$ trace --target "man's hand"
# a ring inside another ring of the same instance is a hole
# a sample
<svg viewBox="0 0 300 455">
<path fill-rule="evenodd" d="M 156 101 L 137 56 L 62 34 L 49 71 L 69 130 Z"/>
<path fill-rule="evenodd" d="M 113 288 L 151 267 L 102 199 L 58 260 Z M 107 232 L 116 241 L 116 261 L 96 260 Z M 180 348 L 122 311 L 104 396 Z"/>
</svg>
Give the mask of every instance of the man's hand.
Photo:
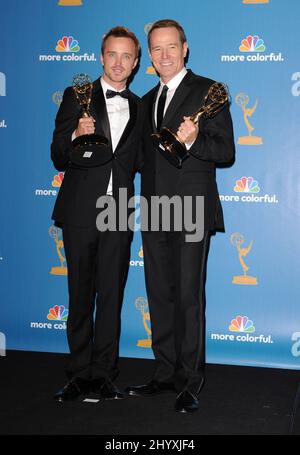
<svg viewBox="0 0 300 455">
<path fill-rule="evenodd" d="M 186 144 L 190 144 L 193 143 L 196 139 L 199 133 L 199 129 L 198 125 L 195 125 L 190 119 L 190 117 L 185 117 L 184 115 L 184 120 L 180 125 L 177 132 L 177 136 L 178 136 L 180 140 Z"/>
<path fill-rule="evenodd" d="M 77 130 L 76 128 L 75 133 L 76 137 L 83 135 L 89 134 L 93 134 L 95 132 L 95 128 L 94 123 L 95 125 L 95 119 L 94 121 L 93 117 L 82 117 L 84 118 L 80 118 L 78 123 Z"/>
</svg>

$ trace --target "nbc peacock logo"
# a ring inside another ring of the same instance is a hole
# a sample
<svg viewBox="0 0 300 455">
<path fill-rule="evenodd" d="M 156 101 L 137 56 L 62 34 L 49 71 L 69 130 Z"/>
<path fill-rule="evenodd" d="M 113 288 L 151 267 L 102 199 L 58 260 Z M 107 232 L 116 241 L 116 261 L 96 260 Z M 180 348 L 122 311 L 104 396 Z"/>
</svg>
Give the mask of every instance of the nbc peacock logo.
<svg viewBox="0 0 300 455">
<path fill-rule="evenodd" d="M 237 180 L 234 189 L 235 192 L 242 193 L 259 193 L 260 191 L 259 183 L 250 176 L 248 177 L 244 176 Z"/>
<path fill-rule="evenodd" d="M 266 46 L 264 45 L 264 41 L 257 35 L 251 36 L 253 35 L 249 35 L 244 39 L 242 40 L 239 49 L 242 52 L 263 52 L 266 50 Z"/>
<path fill-rule="evenodd" d="M 254 334 L 256 331 L 253 321 L 244 315 L 238 315 L 233 319 L 227 329 L 232 333 L 210 333 L 210 339 L 214 341 L 227 342 L 235 342 L 265 344 L 273 344 L 274 342 L 271 334 L 265 335 L 261 333 L 259 334 Z"/>
<path fill-rule="evenodd" d="M 98 62 L 94 52 L 89 54 L 90 53 L 84 52 L 83 54 L 79 54 L 80 48 L 78 40 L 77 40 L 72 36 L 63 35 L 57 42 L 55 49 L 56 53 L 54 54 L 40 54 L 38 58 L 40 62 L 50 62 L 54 63 L 61 62 Z M 57 104 L 59 104 L 61 100 L 61 94 L 56 99 L 52 100 Z"/>
<path fill-rule="evenodd" d="M 61 186 L 64 176 L 64 172 L 59 172 L 59 173 L 55 175 L 52 181 L 52 187 L 60 188 L 59 187 Z"/>
<path fill-rule="evenodd" d="M 63 321 L 67 321 L 68 317 L 68 309 L 66 309 L 64 305 L 55 305 L 54 307 L 49 309 L 49 314 L 48 312 L 47 319 L 50 320 Z"/>
<path fill-rule="evenodd" d="M 74 37 L 70 36 L 63 36 L 59 41 L 58 39 L 57 45 L 55 49 L 58 52 L 79 52 L 80 48 L 78 42 Z"/>
<path fill-rule="evenodd" d="M 235 319 L 232 320 L 229 329 L 232 332 L 240 332 L 251 333 L 255 332 L 255 328 L 253 324 L 253 321 L 247 318 L 249 317 L 245 316 L 242 316 L 238 315 Z"/>
<path fill-rule="evenodd" d="M 51 183 L 51 184 L 54 189 L 44 188 L 40 188 L 35 190 L 35 195 L 38 196 L 52 196 L 56 197 L 59 189 L 60 188 L 64 178 L 64 172 L 60 172 L 54 176 Z"/>
<path fill-rule="evenodd" d="M 44 188 L 36 188 L 35 191 L 35 196 L 39 196 L 48 197 L 48 196 L 53 197 L 51 196 L 56 197 L 58 193 L 58 191 L 62 183 L 64 177 L 64 173 L 59 173 L 53 177 L 51 184 L 54 189 Z"/>
<path fill-rule="evenodd" d="M 284 58 L 281 52 L 276 52 L 265 53 L 266 49 L 266 46 L 263 39 L 258 35 L 248 35 L 240 41 L 239 49 L 240 53 L 232 54 L 233 53 L 221 55 L 221 62 L 235 63 L 236 62 L 240 63 L 247 62 L 266 62 L 270 63 L 277 62 L 283 62 Z"/>
</svg>

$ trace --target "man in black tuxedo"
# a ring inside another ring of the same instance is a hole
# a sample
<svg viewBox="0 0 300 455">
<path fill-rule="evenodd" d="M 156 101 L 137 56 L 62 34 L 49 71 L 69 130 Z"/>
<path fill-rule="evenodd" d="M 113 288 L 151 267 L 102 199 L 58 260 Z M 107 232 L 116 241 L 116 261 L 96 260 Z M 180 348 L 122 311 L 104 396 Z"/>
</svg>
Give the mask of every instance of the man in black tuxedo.
<svg viewBox="0 0 300 455">
<path fill-rule="evenodd" d="M 113 197 L 118 204 L 119 188 L 127 189 L 127 200 L 135 194 L 133 182 L 136 164 L 139 133 L 140 99 L 126 88 L 127 82 L 138 62 L 140 47 L 136 36 L 125 27 L 118 26 L 110 30 L 103 39 L 101 53 L 101 62 L 103 66 L 103 76 L 93 83 L 91 107 L 91 116 L 81 118 L 80 108 L 72 87 L 67 88 L 57 115 L 51 150 L 51 156 L 56 169 L 65 173 L 61 188 L 57 198 L 52 217 L 58 225 L 62 227 L 64 246 L 68 268 L 69 314 L 67 325 L 67 334 L 70 352 L 70 361 L 66 371 L 69 382 L 53 397 L 59 401 L 75 399 L 92 391 L 107 399 L 118 399 L 124 397 L 113 382 L 118 373 L 117 366 L 121 308 L 130 255 L 131 231 L 99 231 L 96 226 L 97 211 L 96 201 L 101 196 Z M 73 140 L 80 136 L 94 133 L 108 138 L 111 159 L 104 164 L 93 166 L 72 162 Z"/>
<path fill-rule="evenodd" d="M 197 75 L 186 69 L 184 64 L 188 49 L 185 33 L 180 24 L 172 20 L 161 20 L 153 24 L 148 35 L 149 52 L 154 66 L 160 77 L 160 83 L 143 97 L 142 101 L 144 113 L 143 136 L 143 165 L 141 181 L 141 193 L 149 202 L 152 196 L 191 196 L 194 202 L 196 196 L 204 196 L 204 234 L 201 241 L 187 241 L 185 228 L 178 232 L 171 228 L 168 233 L 162 226 L 158 232 L 143 231 L 143 240 L 146 286 L 148 296 L 152 331 L 152 346 L 156 361 L 156 370 L 153 378 L 148 384 L 137 386 L 129 386 L 126 391 L 132 396 L 148 396 L 176 389 L 178 393 L 174 410 L 181 412 L 191 412 L 197 410 L 199 405 L 198 397 L 204 382 L 205 350 L 205 283 L 207 258 L 211 233 L 224 229 L 223 218 L 215 176 L 215 165 L 233 162 L 235 151 L 231 118 L 228 105 L 212 119 L 200 120 L 196 126 L 189 117 L 203 105 L 205 96 L 214 81 Z M 179 138 L 187 147 L 189 155 L 180 168 L 175 167 L 165 156 L 151 136 L 165 126 L 177 133 Z"/>
</svg>

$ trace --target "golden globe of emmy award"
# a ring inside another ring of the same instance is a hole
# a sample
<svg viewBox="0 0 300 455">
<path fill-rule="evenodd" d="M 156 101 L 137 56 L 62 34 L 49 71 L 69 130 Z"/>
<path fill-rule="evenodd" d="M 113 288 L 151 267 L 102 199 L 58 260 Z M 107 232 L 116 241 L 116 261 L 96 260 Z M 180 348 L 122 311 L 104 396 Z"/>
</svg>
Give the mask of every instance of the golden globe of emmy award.
<svg viewBox="0 0 300 455">
<path fill-rule="evenodd" d="M 183 162 L 189 155 L 188 151 L 185 145 L 176 134 L 166 127 L 163 127 L 160 132 L 151 134 L 159 148 L 160 151 L 169 162 L 178 168 L 181 168 Z M 220 112 L 228 102 L 229 96 L 228 88 L 225 84 L 218 82 L 214 82 L 210 87 L 206 96 L 205 97 L 203 106 L 199 108 L 197 112 L 190 116 L 190 120 L 196 125 L 201 117 L 206 118 L 212 118 Z"/>
<path fill-rule="evenodd" d="M 80 167 L 96 167 L 105 164 L 113 158 L 112 150 L 109 146 L 109 142 L 107 138 L 101 135 L 93 133 L 94 134 L 87 134 L 79 136 L 72 141 L 72 147 L 70 157 L 71 162 Z M 93 83 L 90 77 L 86 74 L 78 74 L 73 77 L 73 88 L 76 98 L 81 110 L 81 117 L 90 117 L 92 116 L 90 108 L 92 97 Z"/>
</svg>

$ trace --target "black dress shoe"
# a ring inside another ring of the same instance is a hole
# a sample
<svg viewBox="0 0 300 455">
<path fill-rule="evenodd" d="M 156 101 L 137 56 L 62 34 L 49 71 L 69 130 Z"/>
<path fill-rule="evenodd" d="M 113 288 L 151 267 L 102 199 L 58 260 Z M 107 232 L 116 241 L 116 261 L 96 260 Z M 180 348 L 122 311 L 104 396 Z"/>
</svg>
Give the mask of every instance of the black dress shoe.
<svg viewBox="0 0 300 455">
<path fill-rule="evenodd" d="M 81 396 L 86 395 L 90 392 L 90 381 L 82 378 L 74 378 L 76 379 L 72 380 L 66 384 L 63 388 L 54 395 L 54 399 L 57 401 L 62 402 L 68 401 L 75 400 Z"/>
<path fill-rule="evenodd" d="M 183 390 L 177 397 L 175 404 L 175 411 L 183 413 L 189 413 L 197 411 L 199 406 L 199 401 L 197 397 L 192 393 L 188 390 Z"/>
<path fill-rule="evenodd" d="M 164 383 L 153 380 L 148 383 L 143 385 L 135 386 L 128 386 L 125 390 L 126 393 L 132 396 L 142 397 L 147 396 L 151 396 L 171 391 L 175 391 L 174 385 L 171 383 Z"/>
<path fill-rule="evenodd" d="M 92 381 L 91 389 L 94 393 L 107 400 L 111 400 L 124 399 L 125 397 L 115 385 L 113 382 L 104 378 L 97 378 Z"/>
</svg>

